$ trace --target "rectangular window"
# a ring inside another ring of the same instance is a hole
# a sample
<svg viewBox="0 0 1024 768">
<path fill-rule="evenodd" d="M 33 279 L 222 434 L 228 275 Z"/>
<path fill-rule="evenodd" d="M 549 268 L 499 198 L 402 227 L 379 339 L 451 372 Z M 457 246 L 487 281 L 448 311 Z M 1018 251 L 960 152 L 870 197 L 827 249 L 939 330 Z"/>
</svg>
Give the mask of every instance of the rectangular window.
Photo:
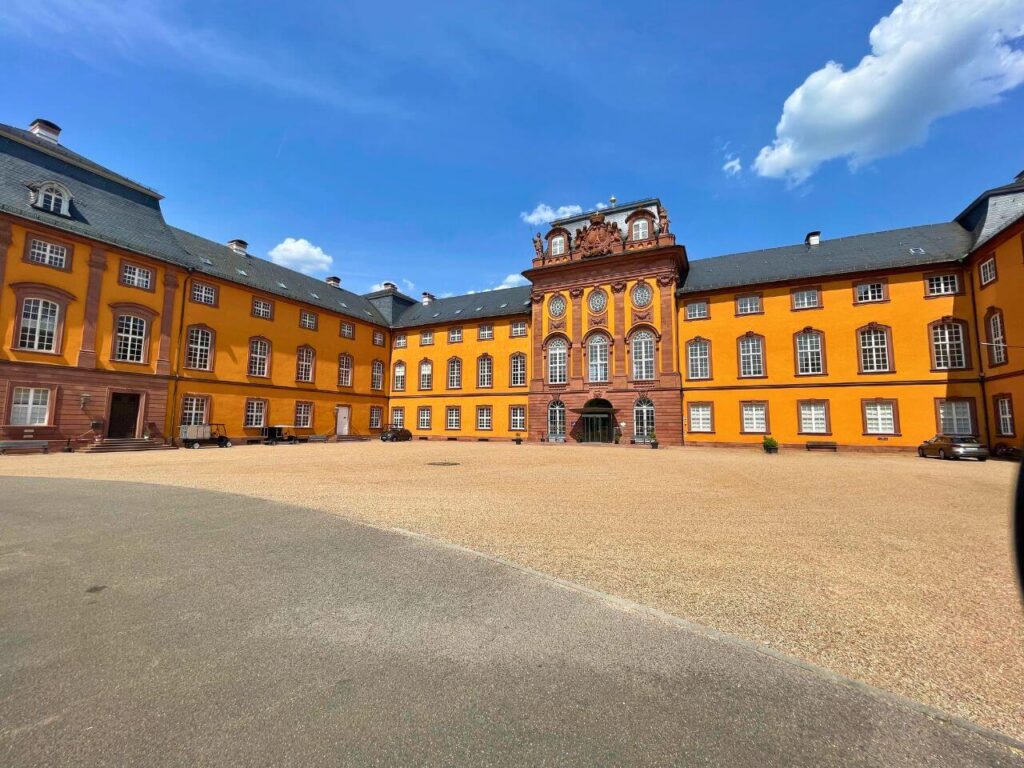
<svg viewBox="0 0 1024 768">
<path fill-rule="evenodd" d="M 23 301 L 18 343 L 20 349 L 48 352 L 56 352 L 56 347 L 59 307 L 58 303 L 36 298 L 27 298 Z"/>
<path fill-rule="evenodd" d="M 991 365 L 998 365 L 1005 364 L 1008 358 L 1006 341 L 1003 324 L 1003 317 L 1001 311 L 995 311 L 988 317 L 989 356 Z"/>
<path fill-rule="evenodd" d="M 303 329 L 316 330 L 318 325 L 318 316 L 316 313 L 304 310 L 300 310 L 299 324 Z"/>
<path fill-rule="evenodd" d="M 349 339 L 354 339 L 354 325 L 348 322 L 342 321 L 340 324 L 340 330 L 339 332 L 341 337 Z"/>
<path fill-rule="evenodd" d="M 67 249 L 65 246 L 37 239 L 32 239 L 28 255 L 28 260 L 32 262 L 61 269 L 65 269 L 67 264 Z"/>
<path fill-rule="evenodd" d="M 394 348 L 407 348 L 407 338 L 406 334 L 402 333 L 400 334 L 396 334 L 394 338 Z"/>
<path fill-rule="evenodd" d="M 712 405 L 709 403 L 689 403 L 689 428 L 691 432 L 699 432 L 708 433 L 712 432 Z"/>
<path fill-rule="evenodd" d="M 526 386 L 526 359 L 525 355 L 517 354 L 512 356 L 510 363 L 510 386 Z"/>
<path fill-rule="evenodd" d="M 130 263 L 123 263 L 121 267 L 121 283 L 127 286 L 135 287 L 146 290 L 151 290 L 153 279 L 153 270 Z"/>
<path fill-rule="evenodd" d="M 767 404 L 762 402 L 742 403 L 742 431 L 746 433 L 767 433 Z"/>
<path fill-rule="evenodd" d="M 263 319 L 272 319 L 273 315 L 273 304 L 272 302 L 257 298 L 253 298 L 252 305 L 252 316 Z"/>
<path fill-rule="evenodd" d="M 371 369 L 371 389 L 375 390 L 379 390 L 383 389 L 383 385 L 384 365 L 382 361 L 376 360 L 372 362 Z"/>
<path fill-rule="evenodd" d="M 687 343 L 687 374 L 690 379 L 710 379 L 710 342 L 703 339 L 697 339 Z"/>
<path fill-rule="evenodd" d="M 369 410 L 369 428 L 374 429 L 380 429 L 382 424 L 383 410 L 382 406 L 371 406 Z"/>
<path fill-rule="evenodd" d="M 421 390 L 428 390 L 432 388 L 432 363 L 425 361 L 420 364 L 419 372 L 420 372 L 419 381 L 420 379 L 419 388 Z"/>
<path fill-rule="evenodd" d="M 524 431 L 526 428 L 526 410 L 524 406 L 512 406 L 510 409 L 510 430 L 515 431 Z"/>
<path fill-rule="evenodd" d="M 798 375 L 811 375 L 822 374 L 824 370 L 822 343 L 822 338 L 819 333 L 805 332 L 796 335 L 797 371 Z"/>
<path fill-rule="evenodd" d="M 560 236 L 551 239 L 550 252 L 552 256 L 563 255 L 565 248 L 565 244 L 564 237 Z"/>
<path fill-rule="evenodd" d="M 477 430 L 492 430 L 493 422 L 492 406 L 477 406 Z"/>
<path fill-rule="evenodd" d="M 461 408 L 456 406 L 450 406 L 446 408 L 446 429 L 453 430 L 459 430 L 461 427 Z"/>
<path fill-rule="evenodd" d="M 426 407 L 419 407 L 417 418 L 418 429 L 423 430 L 430 430 L 432 421 L 432 408 L 428 406 Z"/>
<path fill-rule="evenodd" d="M 309 402 L 297 402 L 295 409 L 295 427 L 300 428 L 312 428 L 312 412 L 313 404 Z"/>
<path fill-rule="evenodd" d="M 270 347 L 268 341 L 261 339 L 254 339 L 250 340 L 248 367 L 247 371 L 249 376 L 256 376 L 263 377 L 268 376 Z"/>
<path fill-rule="evenodd" d="M 763 339 L 758 336 L 747 336 L 740 339 L 739 343 L 740 363 L 740 377 L 761 377 L 765 375 L 763 348 Z"/>
<path fill-rule="evenodd" d="M 886 330 L 879 328 L 867 328 L 859 332 L 861 372 L 868 373 L 889 372 L 891 367 L 888 344 L 888 335 Z"/>
<path fill-rule="evenodd" d="M 489 324 L 479 325 L 478 332 L 478 340 L 492 340 L 494 337 L 494 332 L 493 325 Z"/>
<path fill-rule="evenodd" d="M 372 343 L 377 346 L 385 347 L 385 336 L 383 332 L 375 330 L 372 335 Z"/>
<path fill-rule="evenodd" d="M 953 295 L 958 293 L 959 289 L 959 282 L 957 274 L 946 274 L 944 275 L 929 276 L 926 281 L 926 294 L 929 296 L 934 296 Z"/>
<path fill-rule="evenodd" d="M 736 296 L 736 315 L 758 314 L 762 312 L 762 301 L 760 295 Z"/>
<path fill-rule="evenodd" d="M 828 428 L 827 407 L 825 403 L 821 402 L 802 402 L 799 406 L 800 428 L 800 433 L 815 434 L 827 434 L 829 430 Z"/>
<path fill-rule="evenodd" d="M 872 435 L 896 435 L 895 403 L 891 401 L 874 401 L 864 403 L 865 433 Z"/>
<path fill-rule="evenodd" d="M 462 328 L 453 328 L 448 330 L 448 343 L 460 343 L 462 340 Z"/>
<path fill-rule="evenodd" d="M 511 337 L 525 337 L 527 334 L 527 323 L 524 321 L 514 321 L 511 325 Z"/>
<path fill-rule="evenodd" d="M 944 400 L 939 402 L 939 431 L 944 434 L 951 435 L 973 435 L 974 433 L 971 404 L 966 400 Z"/>
<path fill-rule="evenodd" d="M 1015 433 L 1015 428 L 1012 401 L 1010 396 L 1000 396 L 996 398 L 996 410 L 998 434 L 1001 436 L 1012 437 Z"/>
<path fill-rule="evenodd" d="M 966 354 L 963 327 L 960 323 L 938 323 L 932 327 L 932 335 L 935 370 L 961 369 L 966 367 Z"/>
<path fill-rule="evenodd" d="M 339 367 L 338 386 L 348 387 L 352 386 L 352 371 L 353 373 L 352 357 L 346 354 L 339 355 Z"/>
<path fill-rule="evenodd" d="M 982 262 L 979 267 L 981 285 L 985 286 L 993 282 L 997 279 L 996 257 L 992 256 Z"/>
<path fill-rule="evenodd" d="M 188 332 L 186 355 L 186 367 L 199 370 L 210 370 L 212 342 L 212 332 L 204 328 L 192 327 Z"/>
<path fill-rule="evenodd" d="M 315 354 L 313 349 L 309 347 L 300 347 L 297 351 L 297 361 L 296 380 L 302 382 L 313 382 L 314 378 L 314 364 Z"/>
<path fill-rule="evenodd" d="M 792 294 L 792 308 L 795 310 L 819 308 L 820 304 L 820 295 L 817 288 L 795 290 Z"/>
<path fill-rule="evenodd" d="M 406 368 L 405 363 L 400 362 L 395 365 L 393 371 L 393 389 L 396 391 L 404 391 L 406 386 Z"/>
<path fill-rule="evenodd" d="M 855 286 L 855 299 L 856 303 L 873 303 L 885 301 L 885 288 L 883 283 L 879 282 L 872 282 L 870 283 L 860 283 Z"/>
<path fill-rule="evenodd" d="M 420 346 L 428 346 L 433 344 L 433 331 L 422 331 L 420 334 Z"/>
<path fill-rule="evenodd" d="M 394 428 L 404 428 L 404 407 L 393 407 L 391 413 L 391 423 Z"/>
<path fill-rule="evenodd" d="M 706 300 L 688 302 L 685 307 L 685 316 L 686 320 L 692 320 L 705 319 L 709 317 L 709 302 Z"/>
<path fill-rule="evenodd" d="M 189 426 L 202 425 L 207 423 L 207 398 L 201 396 L 187 395 L 183 397 L 182 403 L 181 426 Z"/>
<path fill-rule="evenodd" d="M 260 428 L 265 426 L 266 416 L 266 401 L 251 399 L 246 402 L 245 410 L 244 425 L 247 428 Z"/>
<path fill-rule="evenodd" d="M 493 363 L 492 358 L 485 356 L 478 359 L 478 388 L 489 388 L 493 386 Z"/>
<path fill-rule="evenodd" d="M 10 424 L 14 426 L 42 426 L 48 424 L 50 390 L 46 388 L 15 387 L 13 392 L 10 419 Z"/>
<path fill-rule="evenodd" d="M 139 363 L 144 362 L 145 356 L 146 322 L 143 318 L 127 315 L 117 316 L 116 333 L 115 360 L 125 362 L 132 362 Z"/>
<path fill-rule="evenodd" d="M 196 282 L 192 284 L 191 294 L 191 298 L 193 302 L 209 305 L 216 305 L 217 301 L 217 291 L 215 286 L 209 284 Z"/>
</svg>

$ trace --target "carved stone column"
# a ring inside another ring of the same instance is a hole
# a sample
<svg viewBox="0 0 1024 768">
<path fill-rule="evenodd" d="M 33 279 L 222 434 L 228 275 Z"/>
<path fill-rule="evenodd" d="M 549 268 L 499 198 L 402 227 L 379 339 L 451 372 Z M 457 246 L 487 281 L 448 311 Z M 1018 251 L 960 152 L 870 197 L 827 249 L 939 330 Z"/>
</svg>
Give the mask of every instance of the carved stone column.
<svg viewBox="0 0 1024 768">
<path fill-rule="evenodd" d="M 577 388 L 582 387 L 583 381 L 582 355 L 583 313 L 582 302 L 583 288 L 576 287 L 568 290 L 572 301 L 572 329 L 570 355 L 571 363 L 569 374 L 571 385 Z"/>
<path fill-rule="evenodd" d="M 546 415 L 543 391 L 543 344 L 544 334 L 543 317 L 544 295 L 534 291 L 531 295 L 531 321 L 530 332 L 532 336 L 532 357 L 530 361 L 527 421 L 527 435 L 530 440 L 542 440 L 546 430 Z"/>
<path fill-rule="evenodd" d="M 676 282 L 675 275 L 664 275 L 657 278 L 660 292 L 661 334 L 661 356 L 660 367 L 663 374 L 672 372 L 676 369 L 675 358 L 675 343 L 673 330 L 674 326 L 675 300 L 674 294 Z"/>
<path fill-rule="evenodd" d="M 156 374 L 166 375 L 170 373 L 170 361 L 171 333 L 173 325 L 174 305 L 174 300 L 179 283 L 177 273 L 169 269 L 164 273 L 164 291 L 161 322 L 161 330 L 156 367 Z"/>
<path fill-rule="evenodd" d="M 99 247 L 92 247 L 88 262 L 89 272 L 80 350 L 77 363 L 77 367 L 90 369 L 95 368 L 97 363 L 96 344 L 97 326 L 103 276 L 107 266 L 107 253 Z"/>
<path fill-rule="evenodd" d="M 624 295 L 626 284 L 623 280 L 612 284 L 611 288 L 613 296 L 614 314 L 614 320 L 613 341 L 614 345 L 612 385 L 616 388 L 624 388 L 627 383 L 625 368 L 626 355 L 625 350 L 625 318 Z"/>
</svg>

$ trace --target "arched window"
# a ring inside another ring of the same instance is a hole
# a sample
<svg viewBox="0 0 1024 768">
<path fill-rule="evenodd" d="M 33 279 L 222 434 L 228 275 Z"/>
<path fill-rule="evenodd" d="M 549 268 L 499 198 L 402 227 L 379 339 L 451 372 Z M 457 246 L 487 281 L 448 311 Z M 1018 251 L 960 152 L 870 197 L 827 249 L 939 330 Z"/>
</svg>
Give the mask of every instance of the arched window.
<svg viewBox="0 0 1024 768">
<path fill-rule="evenodd" d="M 313 382 L 314 378 L 314 371 L 315 353 L 312 347 L 306 346 L 302 346 L 297 349 L 296 360 L 296 380 L 300 382 Z"/>
<path fill-rule="evenodd" d="M 526 379 L 526 355 L 522 353 L 514 353 L 510 359 L 510 386 L 525 386 L 527 382 Z"/>
<path fill-rule="evenodd" d="M 548 384 L 565 384 L 567 380 L 567 344 L 565 340 L 561 338 L 555 338 L 548 343 Z"/>
<path fill-rule="evenodd" d="M 823 334 L 819 331 L 806 329 L 795 335 L 796 375 L 819 375 L 825 373 L 825 363 Z"/>
<path fill-rule="evenodd" d="M 879 373 L 892 371 L 892 346 L 889 328 L 873 323 L 858 330 L 858 337 L 860 373 Z"/>
<path fill-rule="evenodd" d="M 70 194 L 66 188 L 52 181 L 41 186 L 35 194 L 35 207 L 48 212 L 63 215 L 69 215 Z"/>
<path fill-rule="evenodd" d="M 145 361 L 145 348 L 147 323 L 144 318 L 126 314 L 122 314 L 117 317 L 116 327 L 115 360 L 125 362 L 133 362 L 140 363 Z"/>
<path fill-rule="evenodd" d="M 645 329 L 634 334 L 632 338 L 632 364 L 634 380 L 650 380 L 654 378 L 654 351 L 655 347 L 653 334 Z"/>
<path fill-rule="evenodd" d="M 432 389 L 432 362 L 425 360 L 420 363 L 419 372 L 419 390 L 428 390 Z"/>
<path fill-rule="evenodd" d="M 564 402 L 557 400 L 550 403 L 548 407 L 547 419 L 548 427 L 548 441 L 564 441 L 566 428 L 566 412 Z"/>
<path fill-rule="evenodd" d="M 649 236 L 649 221 L 645 218 L 636 219 L 632 224 L 632 230 L 631 239 L 635 241 L 647 239 Z"/>
<path fill-rule="evenodd" d="M 56 337 L 59 313 L 59 305 L 55 302 L 37 298 L 26 298 L 23 302 L 20 328 L 18 339 L 18 348 L 28 350 L 51 352 L 56 351 Z"/>
<path fill-rule="evenodd" d="M 462 361 L 458 358 L 453 358 L 448 361 L 447 374 L 447 389 L 460 389 L 462 384 Z"/>
<path fill-rule="evenodd" d="M 200 326 L 191 326 L 188 331 L 185 367 L 192 369 L 207 371 L 211 370 L 213 342 L 213 334 L 211 330 Z"/>
<path fill-rule="evenodd" d="M 353 379 L 353 359 L 351 355 L 342 352 L 338 359 L 338 386 L 351 387 Z"/>
<path fill-rule="evenodd" d="M 488 355 L 482 355 L 478 360 L 478 381 L 477 386 L 480 388 L 489 388 L 493 386 L 493 359 Z"/>
<path fill-rule="evenodd" d="M 740 377 L 765 377 L 765 367 L 763 337 L 751 332 L 739 339 L 738 344 L 740 369 L 739 373 Z"/>
<path fill-rule="evenodd" d="M 933 369 L 938 370 L 963 369 L 970 367 L 967 351 L 967 341 L 966 324 L 961 321 L 952 319 L 948 320 L 944 319 L 931 324 L 930 329 L 930 336 L 932 344 L 932 353 Z"/>
<path fill-rule="evenodd" d="M 382 390 L 383 388 L 384 365 L 382 361 L 378 360 L 373 360 L 371 367 L 371 389 L 376 390 Z"/>
<path fill-rule="evenodd" d="M 404 362 L 399 362 L 394 365 L 393 374 L 393 389 L 396 391 L 404 391 L 406 384 L 406 367 Z"/>
<path fill-rule="evenodd" d="M 993 366 L 1005 364 L 1008 358 L 1004 324 L 1002 311 L 992 307 L 988 312 L 986 326 L 989 355 L 989 364 Z"/>
<path fill-rule="evenodd" d="M 589 382 L 607 382 L 609 377 L 609 338 L 602 334 L 594 334 L 587 343 L 588 366 Z"/>
<path fill-rule="evenodd" d="M 696 338 L 687 342 L 687 378 L 696 380 L 711 379 L 710 341 L 702 338 Z"/>
<path fill-rule="evenodd" d="M 637 442 L 646 442 L 652 439 L 655 433 L 655 411 L 653 402 L 645 397 L 635 402 L 634 409 L 634 437 Z"/>
<path fill-rule="evenodd" d="M 250 340 L 248 364 L 247 371 L 249 376 L 254 376 L 265 377 L 269 375 L 270 345 L 267 340 L 260 338 L 254 338 Z"/>
</svg>

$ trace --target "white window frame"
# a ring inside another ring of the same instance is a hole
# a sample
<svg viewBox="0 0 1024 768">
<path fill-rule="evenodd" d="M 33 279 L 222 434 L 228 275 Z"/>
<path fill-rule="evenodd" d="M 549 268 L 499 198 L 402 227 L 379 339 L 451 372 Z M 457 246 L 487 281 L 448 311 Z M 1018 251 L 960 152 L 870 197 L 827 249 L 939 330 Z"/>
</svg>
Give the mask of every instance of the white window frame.
<svg viewBox="0 0 1024 768">
<path fill-rule="evenodd" d="M 655 407 L 652 401 L 648 398 L 642 398 L 634 403 L 633 411 L 634 433 L 634 441 L 640 443 L 645 443 L 651 440 L 651 435 L 656 432 L 655 419 Z"/>
<path fill-rule="evenodd" d="M 396 391 L 405 391 L 406 385 L 406 365 L 404 361 L 399 361 L 394 365 L 392 388 Z"/>
<path fill-rule="evenodd" d="M 201 282 L 195 282 L 192 284 L 191 297 L 193 302 L 211 306 L 217 305 L 217 291 L 216 287 L 210 284 Z"/>
<path fill-rule="evenodd" d="M 459 328 L 450 328 L 448 331 L 448 343 L 461 343 L 463 339 L 463 330 L 460 326 Z"/>
<path fill-rule="evenodd" d="M 892 362 L 890 358 L 888 331 L 881 328 L 863 328 L 858 333 L 859 351 L 862 372 L 867 373 L 892 372 Z"/>
<path fill-rule="evenodd" d="M 547 365 L 548 383 L 558 385 L 567 383 L 568 359 L 568 346 L 564 339 L 557 338 L 548 343 L 548 356 Z"/>
<path fill-rule="evenodd" d="M 739 378 L 757 378 L 765 376 L 764 341 L 761 336 L 742 336 L 739 343 L 740 359 L 740 365 Z"/>
<path fill-rule="evenodd" d="M 432 361 L 422 361 L 419 365 L 419 390 L 432 390 Z"/>
<path fill-rule="evenodd" d="M 351 387 L 353 380 L 353 372 L 354 362 L 352 356 L 347 354 L 340 354 L 338 360 L 338 386 L 347 387 Z"/>
<path fill-rule="evenodd" d="M 644 240 L 650 238 L 650 222 L 645 218 L 639 218 L 632 223 L 631 238 L 633 241 Z"/>
<path fill-rule="evenodd" d="M 36 297 L 27 297 L 22 301 L 21 314 L 21 320 L 18 338 L 18 349 L 42 352 L 57 352 L 57 341 L 60 318 L 60 305 L 47 299 Z"/>
<path fill-rule="evenodd" d="M 121 266 L 121 283 L 127 286 L 139 288 L 147 291 L 152 288 L 153 280 L 153 270 L 130 262 L 124 262 Z"/>
<path fill-rule="evenodd" d="M 561 401 L 553 401 L 548 405 L 547 412 L 547 423 L 548 437 L 549 441 L 561 442 L 565 440 L 566 430 L 566 411 L 565 404 Z"/>
<path fill-rule="evenodd" d="M 374 360 L 371 364 L 371 390 L 383 390 L 384 372 L 384 365 L 382 361 L 378 360 Z"/>
<path fill-rule="evenodd" d="M 493 340 L 494 336 L 494 328 L 493 324 L 481 324 L 478 329 L 478 340 Z"/>
<path fill-rule="evenodd" d="M 213 339 L 213 333 L 209 329 L 197 326 L 188 328 L 186 355 L 186 367 L 191 369 L 207 371 L 211 370 L 212 365 Z"/>
<path fill-rule="evenodd" d="M 458 358 L 453 358 L 448 361 L 446 370 L 447 378 L 447 389 L 462 389 L 462 361 Z"/>
<path fill-rule="evenodd" d="M 656 354 L 656 347 L 654 334 L 646 330 L 640 330 L 633 334 L 631 341 L 632 377 L 634 381 L 645 380 L 653 380 L 656 376 L 655 358 Z"/>
<path fill-rule="evenodd" d="M 980 280 L 982 287 L 986 286 L 996 281 L 997 277 L 996 260 L 994 255 L 981 262 L 979 266 L 979 270 Z"/>
<path fill-rule="evenodd" d="M 369 411 L 369 429 L 379 429 L 382 427 L 383 413 L 383 406 L 370 406 Z"/>
<path fill-rule="evenodd" d="M 963 324 L 956 322 L 934 324 L 931 329 L 933 361 L 936 370 L 959 370 L 967 368 L 967 354 L 965 333 Z"/>
<path fill-rule="evenodd" d="M 558 235 L 552 238 L 551 243 L 550 252 L 552 256 L 562 255 L 565 251 L 565 239 L 564 235 Z"/>
<path fill-rule="evenodd" d="M 610 344 L 608 337 L 600 333 L 592 335 L 587 344 L 588 370 L 588 382 L 609 382 L 610 370 L 609 362 Z"/>
<path fill-rule="evenodd" d="M 482 431 L 489 431 L 493 429 L 493 410 L 491 405 L 482 405 L 477 407 L 477 430 Z"/>
<path fill-rule="evenodd" d="M 266 426 L 266 421 L 267 401 L 262 399 L 247 399 L 245 406 L 244 421 L 243 423 L 245 428 L 262 428 Z"/>
<path fill-rule="evenodd" d="M 350 339 L 354 339 L 355 334 L 354 331 L 354 325 L 351 323 L 343 320 L 340 324 L 339 333 L 342 338 Z"/>
<path fill-rule="evenodd" d="M 478 358 L 478 388 L 489 388 L 493 387 L 493 359 L 489 356 L 485 355 Z"/>
<path fill-rule="evenodd" d="M 891 402 L 869 402 L 864 404 L 865 432 L 870 435 L 896 435 L 896 413 L 895 404 Z"/>
<path fill-rule="evenodd" d="M 801 402 L 799 406 L 800 432 L 807 434 L 828 434 L 828 408 L 826 402 Z"/>
<path fill-rule="evenodd" d="M 955 295 L 959 293 L 959 276 L 955 273 L 948 273 L 940 275 L 933 275 L 928 277 L 926 283 L 928 296 L 940 296 Z"/>
<path fill-rule="evenodd" d="M 525 431 L 526 427 L 526 410 L 524 406 L 518 405 L 510 406 L 510 431 Z"/>
<path fill-rule="evenodd" d="M 685 305 L 685 320 L 692 320 L 707 319 L 709 316 L 709 300 L 699 300 L 690 302 Z"/>
<path fill-rule="evenodd" d="M 991 365 L 1000 365 L 1006 363 L 1008 359 L 1007 349 L 1004 329 L 1003 316 L 1001 312 L 996 311 L 991 314 L 988 321 L 988 330 Z"/>
<path fill-rule="evenodd" d="M 1001 396 L 996 398 L 996 402 L 997 430 L 1000 437 L 1012 437 L 1015 432 L 1015 424 L 1012 400 L 1010 396 Z"/>
<path fill-rule="evenodd" d="M 511 356 L 510 361 L 510 386 L 525 386 L 527 382 L 527 373 L 526 356 L 521 353 L 516 353 Z"/>
<path fill-rule="evenodd" d="M 405 407 L 396 406 L 391 408 L 391 425 L 396 428 L 404 428 L 404 419 Z"/>
<path fill-rule="evenodd" d="M 823 333 L 813 331 L 796 334 L 797 375 L 820 375 L 825 373 L 824 364 L 824 354 Z"/>
<path fill-rule="evenodd" d="M 967 400 L 945 400 L 939 403 L 939 411 L 940 433 L 950 435 L 976 435 L 971 403 Z"/>
<path fill-rule="evenodd" d="M 305 346 L 297 348 L 296 357 L 296 380 L 300 382 L 310 383 L 314 381 L 314 374 L 315 352 L 311 347 Z"/>
<path fill-rule="evenodd" d="M 511 325 L 511 337 L 525 337 L 527 334 L 527 323 L 524 321 L 514 321 Z"/>
<path fill-rule="evenodd" d="M 433 345 L 433 331 L 421 331 L 420 336 L 420 345 L 423 346 Z"/>
<path fill-rule="evenodd" d="M 141 363 L 146 362 L 147 333 L 148 321 L 144 318 L 129 314 L 119 314 L 115 320 L 116 336 L 114 360 L 118 362 Z"/>
<path fill-rule="evenodd" d="M 394 348 L 407 348 L 407 336 L 405 333 L 395 334 L 394 341 Z"/>
<path fill-rule="evenodd" d="M 294 426 L 297 428 L 312 428 L 313 422 L 312 417 L 313 403 L 308 401 L 297 401 L 295 407 Z"/>
<path fill-rule="evenodd" d="M 742 419 L 742 431 L 745 433 L 756 434 L 767 434 L 767 404 L 763 402 L 755 403 L 744 403 L 741 405 Z"/>
<path fill-rule="evenodd" d="M 316 330 L 318 326 L 318 317 L 316 313 L 306 310 L 300 310 L 299 324 L 301 328 L 309 330 Z"/>
<path fill-rule="evenodd" d="M 45 426 L 49 424 L 49 409 L 51 397 L 51 389 L 41 387 L 13 387 L 10 416 L 10 426 Z"/>
<path fill-rule="evenodd" d="M 182 406 L 180 422 L 181 426 L 193 426 L 202 425 L 208 423 L 207 415 L 207 411 L 209 403 L 207 397 L 194 395 L 185 395 L 182 399 Z"/>
<path fill-rule="evenodd" d="M 52 182 L 41 185 L 36 194 L 35 207 L 47 212 L 65 216 L 69 215 L 71 196 L 69 191 L 61 185 Z"/>
<path fill-rule="evenodd" d="M 741 295 L 736 297 L 736 314 L 741 315 L 762 314 L 762 296 L 755 294 L 748 295 Z"/>
<path fill-rule="evenodd" d="M 30 262 L 60 269 L 66 269 L 67 263 L 68 250 L 66 246 L 37 238 L 32 238 L 30 244 L 28 258 Z"/>
<path fill-rule="evenodd" d="M 461 430 L 461 406 L 446 406 L 446 415 L 445 428 L 448 430 Z"/>
<path fill-rule="evenodd" d="M 270 345 L 267 340 L 259 338 L 252 338 L 249 343 L 249 351 L 247 363 L 247 376 L 266 377 L 269 375 L 270 357 Z"/>
<path fill-rule="evenodd" d="M 820 291 L 816 288 L 807 288 L 795 290 L 792 295 L 793 309 L 797 310 L 806 309 L 813 309 L 821 307 L 820 298 Z"/>
<path fill-rule="evenodd" d="M 881 302 L 885 300 L 885 288 L 883 283 L 879 282 L 858 283 L 855 287 L 857 304 L 876 303 Z"/>
<path fill-rule="evenodd" d="M 272 319 L 273 315 L 273 302 L 266 300 L 254 297 L 252 305 L 252 312 L 253 316 L 262 319 Z"/>
<path fill-rule="evenodd" d="M 687 342 L 686 346 L 687 354 L 687 378 L 695 380 L 706 380 L 711 379 L 710 341 L 706 339 L 694 339 Z"/>
<path fill-rule="evenodd" d="M 432 408 L 429 406 L 419 406 L 417 414 L 417 428 L 420 430 L 428 430 L 432 429 Z"/>
<path fill-rule="evenodd" d="M 374 330 L 372 336 L 372 341 L 373 345 L 382 347 L 385 346 L 385 335 L 382 331 Z"/>
<path fill-rule="evenodd" d="M 689 431 L 699 433 L 711 433 L 713 424 L 712 419 L 712 407 L 710 403 L 690 403 L 688 412 L 689 426 Z"/>
</svg>

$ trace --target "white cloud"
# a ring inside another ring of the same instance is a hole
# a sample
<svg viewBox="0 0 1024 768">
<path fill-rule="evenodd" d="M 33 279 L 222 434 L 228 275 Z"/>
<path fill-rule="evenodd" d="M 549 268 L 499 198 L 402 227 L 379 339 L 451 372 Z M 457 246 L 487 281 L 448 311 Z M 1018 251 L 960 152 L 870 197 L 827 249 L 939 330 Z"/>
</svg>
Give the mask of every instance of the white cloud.
<svg viewBox="0 0 1024 768">
<path fill-rule="evenodd" d="M 400 282 L 401 282 L 403 289 L 407 292 L 412 292 L 415 288 L 415 284 L 410 280 L 406 278 L 402 278 Z M 384 290 L 384 281 L 372 284 L 368 289 L 367 292 L 372 292 Z M 394 281 L 387 281 L 394 283 Z"/>
<path fill-rule="evenodd" d="M 737 176 L 742 170 L 742 164 L 739 158 L 730 154 L 726 154 L 726 161 L 722 167 L 722 171 L 728 176 Z"/>
<path fill-rule="evenodd" d="M 306 274 L 328 271 L 334 260 L 319 247 L 314 245 L 304 238 L 294 238 L 288 237 L 269 251 L 270 258 L 275 263 Z"/>
<path fill-rule="evenodd" d="M 401 283 L 403 287 L 407 292 L 412 292 L 415 288 L 415 284 L 410 280 L 406 278 L 402 278 Z"/>
<path fill-rule="evenodd" d="M 611 206 L 607 203 L 603 202 L 599 202 L 594 205 L 594 210 L 603 210 Z"/>
<path fill-rule="evenodd" d="M 513 273 L 506 276 L 504 280 L 494 288 L 495 290 L 515 287 L 520 286 L 528 285 L 529 281 L 520 274 L 516 273 Z"/>
<path fill-rule="evenodd" d="M 813 73 L 786 99 L 773 143 L 761 149 L 753 165 L 759 175 L 801 183 L 814 173 L 824 161 L 845 157 L 852 168 L 923 142 L 933 121 L 957 112 L 994 103 L 1007 91 L 1024 82 L 1024 52 L 1019 45 L 1024 35 L 1024 3 L 1019 0 L 904 0 L 889 16 L 882 18 L 870 32 L 871 53 L 849 72 L 833 60 Z"/>
<path fill-rule="evenodd" d="M 582 207 L 578 205 L 564 205 L 554 209 L 550 206 L 544 203 L 540 203 L 530 212 L 521 212 L 520 217 L 525 223 L 533 225 L 538 225 L 551 222 L 551 221 L 569 216 L 577 215 L 583 211 Z"/>
</svg>

